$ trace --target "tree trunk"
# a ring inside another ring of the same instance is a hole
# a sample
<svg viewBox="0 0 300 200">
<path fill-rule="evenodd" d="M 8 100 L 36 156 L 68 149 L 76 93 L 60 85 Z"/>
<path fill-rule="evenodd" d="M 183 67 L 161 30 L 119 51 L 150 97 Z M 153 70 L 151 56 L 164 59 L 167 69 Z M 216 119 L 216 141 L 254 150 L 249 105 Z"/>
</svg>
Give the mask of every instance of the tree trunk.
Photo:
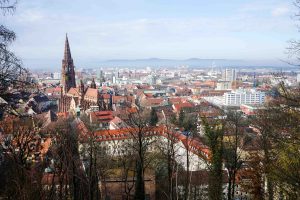
<svg viewBox="0 0 300 200">
<path fill-rule="evenodd" d="M 187 146 L 186 155 L 187 168 L 186 179 L 185 190 L 185 194 L 184 199 L 187 200 L 189 199 L 189 181 L 190 177 L 189 166 L 190 162 L 189 164 L 189 153 L 188 148 Z"/>
<path fill-rule="evenodd" d="M 228 183 L 227 198 L 228 200 L 232 200 L 232 175 L 230 174 L 232 174 L 230 170 L 228 170 Z"/>
<path fill-rule="evenodd" d="M 136 182 L 135 187 L 136 185 L 135 190 L 135 198 L 133 199 L 138 200 L 144 200 L 145 198 L 145 189 L 144 184 L 143 169 L 143 165 L 141 161 L 142 160 L 138 160 L 136 164 Z"/>
</svg>

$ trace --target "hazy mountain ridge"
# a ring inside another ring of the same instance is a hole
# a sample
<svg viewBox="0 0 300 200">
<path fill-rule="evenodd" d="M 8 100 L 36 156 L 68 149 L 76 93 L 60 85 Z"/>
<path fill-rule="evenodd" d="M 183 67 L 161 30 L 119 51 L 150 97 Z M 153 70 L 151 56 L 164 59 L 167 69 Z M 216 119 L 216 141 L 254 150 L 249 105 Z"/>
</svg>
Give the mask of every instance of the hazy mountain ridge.
<svg viewBox="0 0 300 200">
<path fill-rule="evenodd" d="M 170 67 L 179 66 L 202 67 L 211 67 L 209 66 L 218 67 L 245 67 L 249 66 L 258 67 L 269 67 L 280 68 L 284 67 L 295 68 L 283 62 L 278 60 L 268 61 L 256 61 L 246 60 L 224 59 L 211 59 L 193 58 L 178 60 L 180 59 L 173 59 L 151 58 L 147 59 L 114 59 L 101 62 L 101 64 L 108 65 L 124 66 L 147 67 L 145 66 L 154 67 Z"/>
</svg>

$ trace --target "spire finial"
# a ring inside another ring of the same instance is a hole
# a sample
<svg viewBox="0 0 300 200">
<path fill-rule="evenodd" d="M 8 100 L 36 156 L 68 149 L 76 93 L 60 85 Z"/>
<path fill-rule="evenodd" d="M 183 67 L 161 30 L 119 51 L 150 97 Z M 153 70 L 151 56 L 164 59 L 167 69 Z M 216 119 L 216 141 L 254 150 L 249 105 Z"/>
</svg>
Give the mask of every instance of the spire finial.
<svg viewBox="0 0 300 200">
<path fill-rule="evenodd" d="M 68 40 L 68 36 L 66 32 L 65 46 L 64 59 L 67 59 L 65 60 L 70 59 L 71 59 L 71 53 L 69 44 Z"/>
</svg>

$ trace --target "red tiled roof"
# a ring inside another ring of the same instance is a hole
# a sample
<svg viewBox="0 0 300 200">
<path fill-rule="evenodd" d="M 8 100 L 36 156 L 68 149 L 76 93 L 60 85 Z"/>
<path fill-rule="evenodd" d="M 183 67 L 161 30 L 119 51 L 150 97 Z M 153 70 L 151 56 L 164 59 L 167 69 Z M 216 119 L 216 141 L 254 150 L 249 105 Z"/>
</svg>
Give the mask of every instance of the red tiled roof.
<svg viewBox="0 0 300 200">
<path fill-rule="evenodd" d="M 67 94 L 70 95 L 75 96 L 79 96 L 80 95 L 79 90 L 79 88 L 70 88 Z"/>
<path fill-rule="evenodd" d="M 127 101 L 132 103 L 134 101 L 134 97 L 132 96 L 115 96 L 111 97 L 113 98 L 113 103 L 119 103 L 123 101 Z"/>
<path fill-rule="evenodd" d="M 46 94 L 60 94 L 61 92 L 61 88 L 59 87 L 49 87 L 51 88 L 46 88 L 45 91 Z"/>
<path fill-rule="evenodd" d="M 117 125 L 123 122 L 119 117 L 113 117 L 115 118 L 111 120 L 111 122 Z"/>
<path fill-rule="evenodd" d="M 161 103 L 165 100 L 161 98 L 148 98 L 142 101 L 144 102 L 142 104 L 145 106 L 156 106 L 161 104 Z"/>
<path fill-rule="evenodd" d="M 147 97 L 153 97 L 153 94 L 149 93 L 147 94 L 143 94 Z"/>
<path fill-rule="evenodd" d="M 185 100 L 184 99 L 179 97 L 175 97 L 173 98 L 169 98 L 169 101 L 173 104 L 181 103 Z"/>
<path fill-rule="evenodd" d="M 91 98 L 97 99 L 98 97 L 98 89 L 90 88 L 88 88 L 85 94 L 86 97 Z"/>
<path fill-rule="evenodd" d="M 112 120 L 114 118 L 113 113 L 112 111 L 99 111 L 95 112 L 92 112 L 90 113 L 92 121 L 94 122 L 98 121 L 97 122 L 101 121 L 99 122 L 108 122 Z"/>
<path fill-rule="evenodd" d="M 113 103 L 121 101 L 126 99 L 126 97 L 124 96 L 113 96 Z"/>
<path fill-rule="evenodd" d="M 101 89 L 104 90 L 113 90 L 113 88 L 106 86 L 101 86 Z"/>
<path fill-rule="evenodd" d="M 128 139 L 129 138 L 136 132 L 134 128 L 121 128 L 123 129 L 109 130 L 105 130 L 95 131 L 94 134 L 98 139 L 98 141 L 108 141 L 113 139 L 116 140 Z M 144 132 L 148 132 L 148 136 L 152 136 L 164 133 L 162 127 L 148 127 L 150 128 L 145 128 Z"/>
<path fill-rule="evenodd" d="M 203 143 L 198 140 L 191 138 L 189 138 L 185 136 L 185 137 L 186 138 L 181 140 L 187 149 L 194 153 L 198 155 L 203 156 L 206 158 L 208 158 L 210 152 L 208 147 L 204 145 L 203 144 Z"/>
<path fill-rule="evenodd" d="M 67 113 L 69 112 L 60 112 L 56 113 L 57 116 L 63 118 L 67 118 L 69 114 Z"/>
<path fill-rule="evenodd" d="M 136 107 L 131 107 L 133 108 L 128 108 L 127 111 L 129 113 L 137 113 L 138 111 Z"/>
<path fill-rule="evenodd" d="M 116 107 L 115 115 L 127 115 L 131 113 L 132 115 L 132 113 L 136 113 L 137 112 L 137 108 L 135 107 Z"/>
<path fill-rule="evenodd" d="M 204 159 L 209 159 L 210 157 L 210 152 L 208 148 L 203 144 L 200 141 L 192 139 L 187 138 L 186 136 L 178 132 L 174 132 L 169 130 L 167 130 L 165 126 L 161 126 L 157 127 L 146 127 L 143 131 L 145 134 L 145 136 L 160 136 L 158 135 L 165 137 L 170 140 L 177 142 L 181 141 L 188 150 L 198 155 Z M 92 134 L 99 142 L 115 140 L 121 140 L 128 139 L 134 136 L 132 135 L 138 132 L 133 128 L 120 128 L 122 129 L 110 130 L 104 130 L 96 131 Z M 82 136 L 86 136 L 86 134 L 82 134 Z"/>
<path fill-rule="evenodd" d="M 175 110 L 175 111 L 179 112 L 182 108 L 191 108 L 195 106 L 191 103 L 187 102 L 186 103 L 174 104 L 173 107 Z"/>
<path fill-rule="evenodd" d="M 103 98 L 106 99 L 110 99 L 110 94 L 102 94 Z"/>
</svg>

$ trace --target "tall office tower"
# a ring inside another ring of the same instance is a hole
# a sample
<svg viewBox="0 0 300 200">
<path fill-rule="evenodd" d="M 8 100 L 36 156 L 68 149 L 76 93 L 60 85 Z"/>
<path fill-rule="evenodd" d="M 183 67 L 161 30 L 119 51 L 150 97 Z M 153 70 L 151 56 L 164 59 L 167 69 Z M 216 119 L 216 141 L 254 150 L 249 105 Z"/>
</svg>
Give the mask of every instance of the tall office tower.
<svg viewBox="0 0 300 200">
<path fill-rule="evenodd" d="M 237 77 L 236 70 L 234 69 L 226 69 L 222 71 L 222 80 L 225 81 L 229 81 L 233 82 L 231 81 L 236 81 Z"/>
</svg>

